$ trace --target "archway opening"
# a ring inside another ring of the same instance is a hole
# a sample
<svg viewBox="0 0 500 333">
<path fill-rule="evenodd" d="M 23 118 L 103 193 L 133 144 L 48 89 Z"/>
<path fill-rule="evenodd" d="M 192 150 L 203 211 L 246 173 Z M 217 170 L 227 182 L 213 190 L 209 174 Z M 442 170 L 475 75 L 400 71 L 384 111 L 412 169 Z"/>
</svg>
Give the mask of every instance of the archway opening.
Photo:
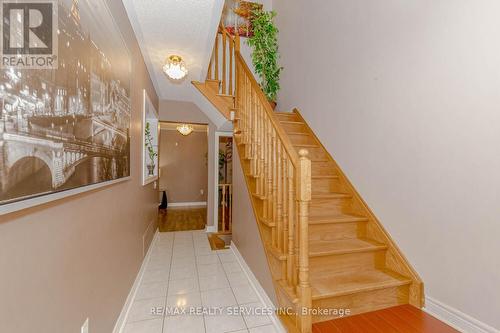
<svg viewBox="0 0 500 333">
<path fill-rule="evenodd" d="M 8 171 L 6 186 L 0 195 L 0 200 L 6 200 L 39 194 L 53 190 L 52 185 L 52 175 L 50 169 L 44 161 L 36 157 L 24 157 L 17 161 Z"/>
</svg>

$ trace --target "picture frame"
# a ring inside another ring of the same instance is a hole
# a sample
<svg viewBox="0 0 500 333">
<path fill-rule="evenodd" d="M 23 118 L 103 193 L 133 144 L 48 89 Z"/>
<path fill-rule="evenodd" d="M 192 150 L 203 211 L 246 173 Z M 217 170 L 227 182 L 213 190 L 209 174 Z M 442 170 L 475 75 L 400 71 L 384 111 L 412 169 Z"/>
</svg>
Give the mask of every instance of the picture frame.
<svg viewBox="0 0 500 333">
<path fill-rule="evenodd" d="M 66 27 L 57 37 L 55 45 L 59 45 L 58 67 L 42 71 L 26 68 L 4 68 L 0 70 L 0 124 L 0 146 L 2 150 L 0 165 L 0 216 L 107 186 L 130 180 L 131 77 L 132 63 L 130 50 L 105 0 L 96 0 L 91 6 L 102 14 L 97 17 L 90 15 L 89 4 L 83 3 L 77 8 L 64 3 L 59 6 L 58 25 Z"/>
<path fill-rule="evenodd" d="M 142 134 L 142 185 L 145 186 L 159 179 L 159 161 L 158 157 L 159 149 L 159 143 L 160 127 L 158 112 L 154 106 L 145 89 L 143 91 L 143 97 Z"/>
</svg>

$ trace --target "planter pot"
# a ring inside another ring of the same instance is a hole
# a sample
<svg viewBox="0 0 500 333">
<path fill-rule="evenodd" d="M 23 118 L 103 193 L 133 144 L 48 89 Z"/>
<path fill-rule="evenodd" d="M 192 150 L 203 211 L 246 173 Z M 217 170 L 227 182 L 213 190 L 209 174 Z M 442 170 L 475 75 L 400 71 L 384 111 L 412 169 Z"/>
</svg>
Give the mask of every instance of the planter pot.
<svg viewBox="0 0 500 333">
<path fill-rule="evenodd" d="M 273 101 L 269 100 L 269 104 L 270 104 L 273 110 L 275 110 L 277 105 L 276 101 Z"/>
<path fill-rule="evenodd" d="M 154 167 L 156 166 L 152 165 L 147 165 L 148 173 L 149 176 L 153 176 L 154 174 Z"/>
</svg>

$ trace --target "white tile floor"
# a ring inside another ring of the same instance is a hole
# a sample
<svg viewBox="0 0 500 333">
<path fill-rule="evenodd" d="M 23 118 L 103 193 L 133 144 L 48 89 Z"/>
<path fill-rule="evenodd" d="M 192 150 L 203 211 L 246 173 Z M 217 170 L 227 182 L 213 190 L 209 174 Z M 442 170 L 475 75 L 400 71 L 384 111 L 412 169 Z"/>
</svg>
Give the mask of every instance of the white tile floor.
<svg viewBox="0 0 500 333">
<path fill-rule="evenodd" d="M 129 312 L 123 333 L 224 333 L 228 332 L 265 333 L 280 332 L 273 325 L 270 317 L 250 309 L 265 309 L 231 250 L 211 251 L 205 231 L 189 231 L 184 232 L 160 233 L 152 246 L 149 260 L 146 264 L 144 274 Z M 234 315 L 235 309 L 243 308 L 244 312 Z M 195 310 L 205 312 L 201 314 L 188 313 Z M 187 309 L 187 313 L 181 313 L 181 309 Z M 209 310 L 218 313 L 205 313 Z"/>
</svg>

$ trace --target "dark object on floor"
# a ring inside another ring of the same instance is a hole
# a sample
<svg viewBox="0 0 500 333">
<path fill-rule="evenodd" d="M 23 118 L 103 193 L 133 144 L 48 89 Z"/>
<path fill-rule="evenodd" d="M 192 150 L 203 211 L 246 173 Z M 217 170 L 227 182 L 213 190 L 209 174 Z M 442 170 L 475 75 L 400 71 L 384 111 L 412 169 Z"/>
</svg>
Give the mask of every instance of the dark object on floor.
<svg viewBox="0 0 500 333">
<path fill-rule="evenodd" d="M 161 191 L 163 192 L 162 196 L 162 200 L 160 206 L 159 204 L 159 209 L 165 209 L 166 211 L 168 204 L 166 191 Z"/>
</svg>

